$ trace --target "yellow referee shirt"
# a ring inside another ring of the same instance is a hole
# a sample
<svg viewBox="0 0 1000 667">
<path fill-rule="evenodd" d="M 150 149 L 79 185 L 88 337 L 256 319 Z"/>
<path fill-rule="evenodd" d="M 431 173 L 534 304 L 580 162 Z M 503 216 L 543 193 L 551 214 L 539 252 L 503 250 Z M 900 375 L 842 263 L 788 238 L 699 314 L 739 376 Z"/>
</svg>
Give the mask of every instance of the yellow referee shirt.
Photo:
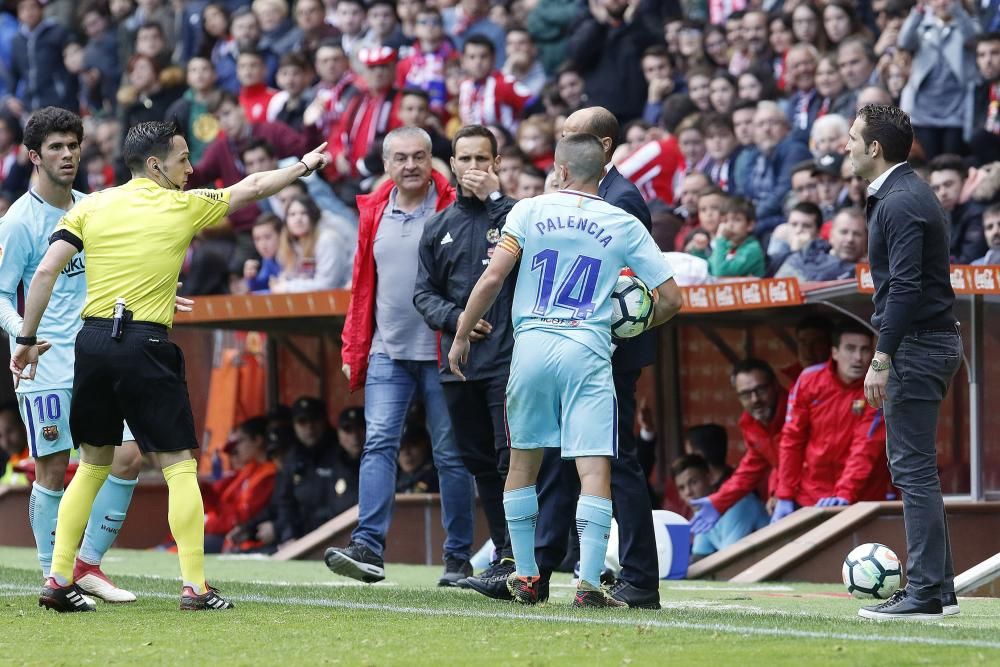
<svg viewBox="0 0 1000 667">
<path fill-rule="evenodd" d="M 229 191 L 200 189 L 183 192 L 167 189 L 146 178 L 134 178 L 126 184 L 95 193 L 74 206 L 60 221 L 53 236 L 70 242 L 85 252 L 87 295 L 82 317 L 112 318 L 116 298 L 123 297 L 135 320 L 172 326 L 178 276 L 190 242 L 199 231 L 220 221 L 229 211 Z"/>
</svg>

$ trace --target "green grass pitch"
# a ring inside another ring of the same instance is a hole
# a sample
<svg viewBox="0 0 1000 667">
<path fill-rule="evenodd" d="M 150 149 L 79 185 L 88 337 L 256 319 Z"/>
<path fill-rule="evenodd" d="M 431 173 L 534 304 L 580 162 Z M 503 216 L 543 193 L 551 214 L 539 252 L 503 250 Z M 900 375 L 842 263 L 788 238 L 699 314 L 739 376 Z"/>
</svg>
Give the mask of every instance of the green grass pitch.
<svg viewBox="0 0 1000 667">
<path fill-rule="evenodd" d="M 872 623 L 855 617 L 860 602 L 844 596 L 842 587 L 800 584 L 738 585 L 721 582 L 661 582 L 662 611 L 571 609 L 572 590 L 568 575 L 554 577 L 551 602 L 531 609 L 488 600 L 468 591 L 435 588 L 440 568 L 389 564 L 387 582 L 369 586 L 334 577 L 321 562 L 274 563 L 260 559 L 208 558 L 209 581 L 237 603 L 234 611 L 187 613 L 177 611 L 177 561 L 173 554 L 123 550 L 110 551 L 104 570 L 140 597 L 131 606 L 99 604 L 97 613 L 59 615 L 36 606 L 40 578 L 32 549 L 0 548 L 0 665 L 284 665 L 434 665 L 546 666 L 629 665 L 767 665 L 864 665 L 1000 665 L 1000 599 L 962 599 L 962 616 L 937 623 Z"/>
</svg>

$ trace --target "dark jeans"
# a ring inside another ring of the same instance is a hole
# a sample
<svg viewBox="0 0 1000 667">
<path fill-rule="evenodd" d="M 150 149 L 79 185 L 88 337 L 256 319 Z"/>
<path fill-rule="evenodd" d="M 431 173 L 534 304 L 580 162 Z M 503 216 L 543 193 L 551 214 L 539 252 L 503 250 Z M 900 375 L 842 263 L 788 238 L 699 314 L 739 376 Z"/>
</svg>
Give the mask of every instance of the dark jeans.
<svg viewBox="0 0 1000 667">
<path fill-rule="evenodd" d="M 510 453 L 505 424 L 505 392 L 508 378 L 506 374 L 498 377 L 462 382 L 445 382 L 441 383 L 451 420 L 458 451 L 466 468 L 474 477 L 483 510 L 487 520 L 492 541 L 500 557 L 512 557 L 512 553 L 503 506 L 503 490 L 509 466 Z"/>
<path fill-rule="evenodd" d="M 937 466 L 936 437 L 940 405 L 961 362 L 962 352 L 961 338 L 955 330 L 916 333 L 905 336 L 892 360 L 884 410 L 887 432 L 887 452 L 893 484 L 902 492 L 904 519 L 907 542 L 907 592 L 920 602 L 941 598 L 942 594 L 954 592 L 954 572 L 946 518 Z"/>
<path fill-rule="evenodd" d="M 620 578 L 639 589 L 654 590 L 658 588 L 658 562 L 647 481 L 638 457 L 637 439 L 633 433 L 636 407 L 635 390 L 640 371 L 619 372 L 613 374 L 619 410 L 619 450 L 617 459 L 611 459 L 611 490 L 614 516 L 619 526 L 619 556 L 622 567 Z M 555 571 L 564 558 L 575 517 L 575 506 L 579 493 L 579 483 L 574 461 L 561 461 L 557 449 L 546 449 L 537 484 L 539 499 L 539 514 L 536 532 L 536 560 L 541 571 Z"/>
</svg>

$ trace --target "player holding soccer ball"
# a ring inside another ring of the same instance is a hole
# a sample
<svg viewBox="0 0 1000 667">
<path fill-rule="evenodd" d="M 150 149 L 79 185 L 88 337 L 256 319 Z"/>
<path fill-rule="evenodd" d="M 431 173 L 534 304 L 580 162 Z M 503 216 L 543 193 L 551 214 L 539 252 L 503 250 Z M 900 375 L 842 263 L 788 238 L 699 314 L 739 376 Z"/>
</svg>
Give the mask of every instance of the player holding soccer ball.
<svg viewBox="0 0 1000 667">
<path fill-rule="evenodd" d="M 33 484 L 29 505 L 29 517 L 44 579 L 50 575 L 56 519 L 64 490 L 64 479 L 73 442 L 69 427 L 70 398 L 73 379 L 75 338 L 83 323 L 80 316 L 86 297 L 83 253 L 79 253 L 54 285 L 52 304 L 41 321 L 40 332 L 50 346 L 34 379 L 24 381 L 17 387 L 18 402 L 35 465 L 36 480 Z M 79 167 L 83 125 L 77 114 L 54 107 L 45 107 L 32 115 L 25 128 L 24 143 L 37 173 L 36 185 L 12 204 L 0 224 L 0 322 L 10 338 L 12 352 L 22 323 L 17 310 L 17 290 L 27 289 L 49 244 L 49 238 L 64 213 L 86 195 L 71 189 Z M 109 602 L 133 602 L 135 595 L 114 585 L 100 570 L 101 559 L 114 541 L 125 518 L 141 464 L 141 454 L 127 425 L 110 472 L 94 502 L 73 576 L 82 591 Z M 90 605 L 78 592 L 73 601 Z"/>
<path fill-rule="evenodd" d="M 681 293 L 652 238 L 637 219 L 602 200 L 597 193 L 605 162 L 601 140 L 587 133 L 565 136 L 556 147 L 555 170 L 561 191 L 518 202 L 509 213 L 497 251 L 470 295 L 449 354 L 450 369 L 459 377 L 470 347 L 469 336 L 496 296 L 523 252 L 512 309 L 515 343 L 507 392 L 507 416 L 511 445 L 510 466 L 504 493 L 504 505 L 516 566 L 506 585 L 520 603 L 533 604 L 541 600 L 539 571 L 534 554 L 534 532 L 539 508 L 535 485 L 544 447 L 560 447 L 563 457 L 575 459 L 582 486 L 575 516 L 581 552 L 580 583 L 574 602 L 577 607 L 626 607 L 599 585 L 612 517 L 609 460 L 617 454 L 617 409 L 611 366 L 611 294 L 625 265 L 659 294 L 651 326 L 663 324 L 680 310 Z"/>
</svg>

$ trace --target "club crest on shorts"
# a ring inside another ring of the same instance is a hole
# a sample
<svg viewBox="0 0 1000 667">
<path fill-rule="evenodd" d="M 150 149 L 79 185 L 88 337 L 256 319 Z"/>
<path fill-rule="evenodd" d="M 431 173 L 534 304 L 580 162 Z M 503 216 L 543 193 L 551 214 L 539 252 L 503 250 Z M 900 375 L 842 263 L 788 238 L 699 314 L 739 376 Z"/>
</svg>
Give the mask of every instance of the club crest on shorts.
<svg viewBox="0 0 1000 667">
<path fill-rule="evenodd" d="M 54 425 L 49 426 L 44 426 L 42 429 L 42 436 L 44 440 L 52 442 L 58 440 L 59 434 L 58 426 Z"/>
<path fill-rule="evenodd" d="M 852 402 L 851 410 L 854 415 L 859 416 L 863 413 L 865 405 L 865 400 L 859 399 Z"/>
<path fill-rule="evenodd" d="M 492 246 L 498 243 L 501 237 L 500 230 L 497 228 L 490 228 L 486 233 L 486 239 Z"/>
</svg>

